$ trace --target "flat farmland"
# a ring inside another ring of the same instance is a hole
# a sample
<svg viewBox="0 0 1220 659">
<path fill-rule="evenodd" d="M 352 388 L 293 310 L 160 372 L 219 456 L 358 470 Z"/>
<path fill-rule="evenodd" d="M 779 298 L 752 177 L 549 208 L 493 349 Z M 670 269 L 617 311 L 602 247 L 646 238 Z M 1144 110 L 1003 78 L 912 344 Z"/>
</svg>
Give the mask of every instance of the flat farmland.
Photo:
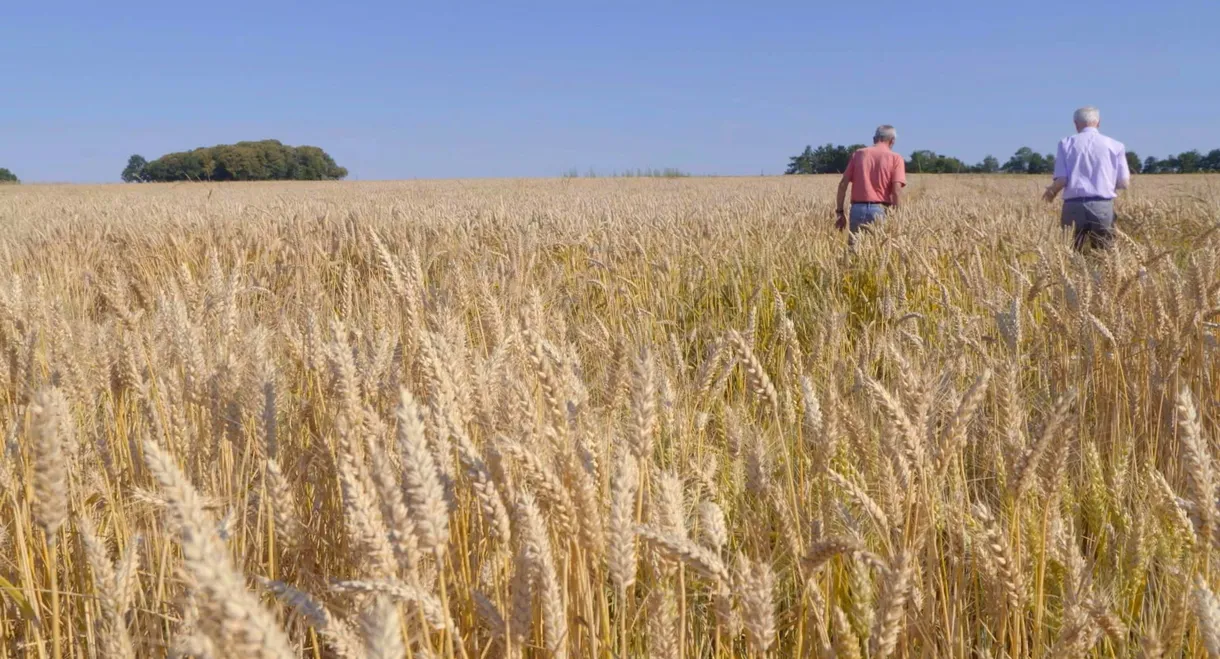
<svg viewBox="0 0 1220 659">
<path fill-rule="evenodd" d="M 0 656 L 161 657 L 472 657 L 1198 657 L 1220 648 L 1220 509 L 1220 176 L 1140 176 L 1118 204 L 1120 237 L 1111 251 L 1074 254 L 1037 177 L 913 175 L 904 206 L 852 247 L 832 225 L 836 177 L 612 179 L 0 187 L 0 431 Z"/>
</svg>

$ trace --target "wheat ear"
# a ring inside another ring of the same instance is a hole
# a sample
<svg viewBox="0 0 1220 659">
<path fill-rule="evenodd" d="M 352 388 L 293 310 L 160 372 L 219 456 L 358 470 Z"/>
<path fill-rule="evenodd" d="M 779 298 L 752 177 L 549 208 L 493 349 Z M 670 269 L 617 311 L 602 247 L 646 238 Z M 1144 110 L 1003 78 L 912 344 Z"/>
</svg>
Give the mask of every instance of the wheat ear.
<svg viewBox="0 0 1220 659">
<path fill-rule="evenodd" d="M 768 564 L 761 562 L 754 562 L 739 554 L 734 574 L 734 589 L 740 600 L 747 640 L 752 648 L 761 655 L 767 652 L 775 641 L 776 635 L 773 594 L 775 580 L 773 572 Z"/>
<path fill-rule="evenodd" d="M 35 395 L 30 407 L 30 429 L 33 441 L 33 497 L 31 504 L 35 521 L 43 530 L 48 542 L 54 545 L 60 528 L 68 517 L 68 492 L 67 457 L 64 451 L 65 432 L 68 427 L 68 416 L 67 403 L 60 389 L 53 387 L 41 390 Z"/>
<path fill-rule="evenodd" d="M 264 659 L 294 659 L 296 654 L 284 631 L 279 627 L 274 618 L 245 587 L 243 578 L 233 564 L 229 552 L 214 531 L 215 523 L 204 510 L 199 495 L 168 455 L 152 442 L 144 442 L 145 461 L 151 474 L 157 480 L 168 503 L 170 519 L 179 532 L 184 570 L 202 596 L 200 606 L 211 619 L 208 626 L 219 634 L 222 646 L 239 654 Z"/>
<path fill-rule="evenodd" d="M 385 595 L 397 601 L 405 602 L 417 608 L 429 625 L 437 631 L 446 630 L 454 631 L 456 628 L 451 617 L 436 597 L 416 586 L 400 581 L 333 581 L 329 587 L 336 592 L 364 594 Z"/>
<path fill-rule="evenodd" d="M 397 606 L 388 596 L 378 595 L 373 598 L 372 602 L 361 616 L 361 628 L 364 639 L 365 658 L 370 659 L 403 659 L 406 654 L 406 648 L 403 642 L 401 630 L 401 620 Z"/>
<path fill-rule="evenodd" d="M 1208 587 L 1201 577 L 1196 576 L 1194 592 L 1194 609 L 1198 622 L 1199 630 L 1209 655 L 1213 659 L 1220 658 L 1220 600 Z"/>
<path fill-rule="evenodd" d="M 361 640 L 345 622 L 335 617 L 327 607 L 309 595 L 285 583 L 260 578 L 260 583 L 279 600 L 290 607 L 303 617 L 343 659 L 357 659 L 363 655 Z"/>
<path fill-rule="evenodd" d="M 897 646 L 903 616 L 910 593 L 911 579 L 913 569 L 909 554 L 904 552 L 899 554 L 887 571 L 887 576 L 878 606 L 878 614 L 876 618 L 874 631 L 871 636 L 872 656 L 883 659 L 893 654 Z"/>
<path fill-rule="evenodd" d="M 546 525 L 532 495 L 524 490 L 519 493 L 515 508 L 517 525 L 520 534 L 521 552 L 535 579 L 541 604 L 546 646 L 552 658 L 562 659 L 567 656 L 568 631 L 565 605 L 560 588 L 558 571 L 556 566 Z"/>
<path fill-rule="evenodd" d="M 423 422 L 412 394 L 404 388 L 401 392 L 401 402 L 397 410 L 398 426 L 398 441 L 402 457 L 403 479 L 409 508 L 414 516 L 415 528 L 422 548 L 426 551 L 440 551 L 447 545 L 449 534 L 449 515 L 444 490 L 435 461 L 428 447 Z"/>
</svg>

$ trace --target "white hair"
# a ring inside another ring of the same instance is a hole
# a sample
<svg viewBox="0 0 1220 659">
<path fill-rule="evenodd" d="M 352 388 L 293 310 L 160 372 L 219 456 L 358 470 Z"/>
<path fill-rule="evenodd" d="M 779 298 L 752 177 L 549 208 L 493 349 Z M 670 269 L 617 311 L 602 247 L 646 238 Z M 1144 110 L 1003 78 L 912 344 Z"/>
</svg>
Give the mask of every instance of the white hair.
<svg viewBox="0 0 1220 659">
<path fill-rule="evenodd" d="M 874 135 L 874 143 L 891 141 L 896 139 L 897 134 L 895 128 L 890 125 L 882 125 L 876 128 Z"/>
<path fill-rule="evenodd" d="M 1076 110 L 1074 114 L 1074 119 L 1075 123 L 1085 126 L 1097 126 L 1100 122 L 1100 112 L 1096 107 L 1090 106 L 1086 106 Z"/>
</svg>

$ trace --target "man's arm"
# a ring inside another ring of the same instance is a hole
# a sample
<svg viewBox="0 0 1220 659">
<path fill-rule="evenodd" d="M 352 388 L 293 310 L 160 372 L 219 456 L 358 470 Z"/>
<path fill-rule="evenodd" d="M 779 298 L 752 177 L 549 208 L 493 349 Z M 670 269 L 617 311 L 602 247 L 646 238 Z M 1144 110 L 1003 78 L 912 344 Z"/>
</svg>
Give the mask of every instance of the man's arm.
<svg viewBox="0 0 1220 659">
<path fill-rule="evenodd" d="M 905 161 L 900 157 L 898 157 L 891 180 L 888 200 L 892 207 L 897 208 L 900 204 L 901 191 L 906 186 L 905 171 Z"/>
<path fill-rule="evenodd" d="M 895 208 L 899 207 L 901 199 L 901 192 L 905 184 L 897 180 L 893 180 L 891 183 L 888 198 L 891 207 Z"/>
<path fill-rule="evenodd" d="M 1050 186 L 1047 187 L 1043 196 L 1043 199 L 1048 202 L 1052 202 L 1066 186 L 1067 183 L 1066 178 L 1055 178 Z"/>
<path fill-rule="evenodd" d="M 835 210 L 836 216 L 836 228 L 842 230 L 846 225 L 846 220 L 844 208 L 847 190 L 852 181 L 852 173 L 854 168 L 855 154 L 853 153 L 843 173 L 837 189 Z"/>
<path fill-rule="evenodd" d="M 841 229 L 846 225 L 844 206 L 847 191 L 850 183 L 849 170 L 845 172 L 840 181 L 837 190 L 835 211 L 836 215 L 836 228 Z"/>
<path fill-rule="evenodd" d="M 1125 147 L 1120 147 L 1117 152 L 1117 167 L 1116 190 L 1125 190 L 1129 188 L 1131 175 L 1126 155 Z"/>
<path fill-rule="evenodd" d="M 836 197 L 836 212 L 843 212 L 846 198 L 846 194 L 848 190 L 850 182 L 850 176 L 845 172 L 838 185 Z"/>
<path fill-rule="evenodd" d="M 1061 141 L 1058 146 L 1054 165 L 1052 186 L 1047 187 L 1042 198 L 1047 202 L 1052 202 L 1058 195 L 1067 186 L 1067 165 L 1066 152 L 1064 148 L 1064 142 Z"/>
</svg>

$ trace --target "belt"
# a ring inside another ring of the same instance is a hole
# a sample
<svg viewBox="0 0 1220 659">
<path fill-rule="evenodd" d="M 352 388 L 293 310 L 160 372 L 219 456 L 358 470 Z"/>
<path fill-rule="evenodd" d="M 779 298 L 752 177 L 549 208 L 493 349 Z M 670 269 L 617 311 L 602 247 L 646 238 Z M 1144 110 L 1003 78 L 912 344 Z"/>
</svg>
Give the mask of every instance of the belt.
<svg viewBox="0 0 1220 659">
<path fill-rule="evenodd" d="M 879 205 L 887 207 L 891 205 L 889 202 L 860 201 L 859 201 L 855 201 L 851 202 L 851 206 L 864 205 Z"/>
<path fill-rule="evenodd" d="M 1113 201 L 1113 198 L 1110 198 L 1094 196 L 1095 197 L 1087 197 L 1065 198 L 1064 202 L 1085 203 L 1092 202 Z"/>
</svg>

